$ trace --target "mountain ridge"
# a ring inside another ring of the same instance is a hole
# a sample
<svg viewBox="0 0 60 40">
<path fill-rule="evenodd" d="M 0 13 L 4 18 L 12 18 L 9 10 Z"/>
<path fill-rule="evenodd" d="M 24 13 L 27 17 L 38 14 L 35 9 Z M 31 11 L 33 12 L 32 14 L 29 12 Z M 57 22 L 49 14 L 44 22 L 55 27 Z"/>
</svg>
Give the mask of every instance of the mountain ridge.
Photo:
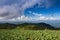
<svg viewBox="0 0 60 40">
<path fill-rule="evenodd" d="M 43 23 L 26 23 L 18 24 L 14 24 L 6 23 L 0 24 L 0 29 L 13 29 L 18 27 L 23 28 L 25 28 L 26 30 L 26 28 L 34 30 L 40 30 L 49 29 L 53 29 L 51 30 L 56 29 L 54 27 L 48 24 L 41 22 Z M 35 28 L 32 28 L 33 27 Z"/>
</svg>

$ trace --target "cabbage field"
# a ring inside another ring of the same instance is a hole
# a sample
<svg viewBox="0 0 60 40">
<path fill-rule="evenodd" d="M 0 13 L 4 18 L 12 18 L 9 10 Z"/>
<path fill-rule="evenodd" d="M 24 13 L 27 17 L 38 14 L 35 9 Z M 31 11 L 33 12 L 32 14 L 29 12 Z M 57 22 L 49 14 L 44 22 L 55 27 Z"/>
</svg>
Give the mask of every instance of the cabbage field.
<svg viewBox="0 0 60 40">
<path fill-rule="evenodd" d="M 0 40 L 60 40 L 60 31 L 58 30 L 20 30 L 16 29 L 10 30 L 2 30 L 4 29 L 0 30 Z"/>
</svg>

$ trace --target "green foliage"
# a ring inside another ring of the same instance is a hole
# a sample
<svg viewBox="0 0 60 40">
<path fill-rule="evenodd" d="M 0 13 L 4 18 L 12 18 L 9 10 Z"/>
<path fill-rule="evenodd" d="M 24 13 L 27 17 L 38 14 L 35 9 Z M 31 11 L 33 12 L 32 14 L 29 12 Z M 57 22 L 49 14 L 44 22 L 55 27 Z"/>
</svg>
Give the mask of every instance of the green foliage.
<svg viewBox="0 0 60 40">
<path fill-rule="evenodd" d="M 60 31 L 50 30 L 25 30 L 15 29 L 13 30 L 0 30 L 0 40 L 60 40 Z"/>
<path fill-rule="evenodd" d="M 18 29 L 31 30 L 40 30 L 51 29 L 51 30 L 55 28 L 54 27 L 48 24 L 42 23 L 29 23 L 17 24 L 18 25 L 14 24 L 4 23 L 6 24 L 0 24 L 0 29 Z"/>
</svg>

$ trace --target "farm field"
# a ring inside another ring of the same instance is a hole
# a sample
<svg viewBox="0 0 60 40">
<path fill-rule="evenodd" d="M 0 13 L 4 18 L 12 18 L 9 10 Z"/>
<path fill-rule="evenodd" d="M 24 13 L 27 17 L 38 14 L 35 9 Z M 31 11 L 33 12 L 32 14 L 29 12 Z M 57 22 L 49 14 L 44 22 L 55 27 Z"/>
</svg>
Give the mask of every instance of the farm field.
<svg viewBox="0 0 60 40">
<path fill-rule="evenodd" d="M 1 29 L 0 32 L 0 40 L 60 40 L 60 31 L 58 30 L 17 30 L 19 29 L 7 30 Z"/>
</svg>

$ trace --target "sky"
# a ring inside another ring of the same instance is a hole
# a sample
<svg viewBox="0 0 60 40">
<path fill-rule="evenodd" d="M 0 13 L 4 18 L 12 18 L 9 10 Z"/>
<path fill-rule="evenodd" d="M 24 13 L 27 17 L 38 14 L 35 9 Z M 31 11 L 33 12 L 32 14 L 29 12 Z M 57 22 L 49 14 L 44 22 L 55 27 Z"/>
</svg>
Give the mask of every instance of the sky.
<svg viewBox="0 0 60 40">
<path fill-rule="evenodd" d="M 0 21 L 36 21 L 45 20 L 43 21 L 48 20 L 52 21 L 53 19 L 53 21 L 56 20 L 60 20 L 60 0 L 0 0 Z"/>
</svg>

